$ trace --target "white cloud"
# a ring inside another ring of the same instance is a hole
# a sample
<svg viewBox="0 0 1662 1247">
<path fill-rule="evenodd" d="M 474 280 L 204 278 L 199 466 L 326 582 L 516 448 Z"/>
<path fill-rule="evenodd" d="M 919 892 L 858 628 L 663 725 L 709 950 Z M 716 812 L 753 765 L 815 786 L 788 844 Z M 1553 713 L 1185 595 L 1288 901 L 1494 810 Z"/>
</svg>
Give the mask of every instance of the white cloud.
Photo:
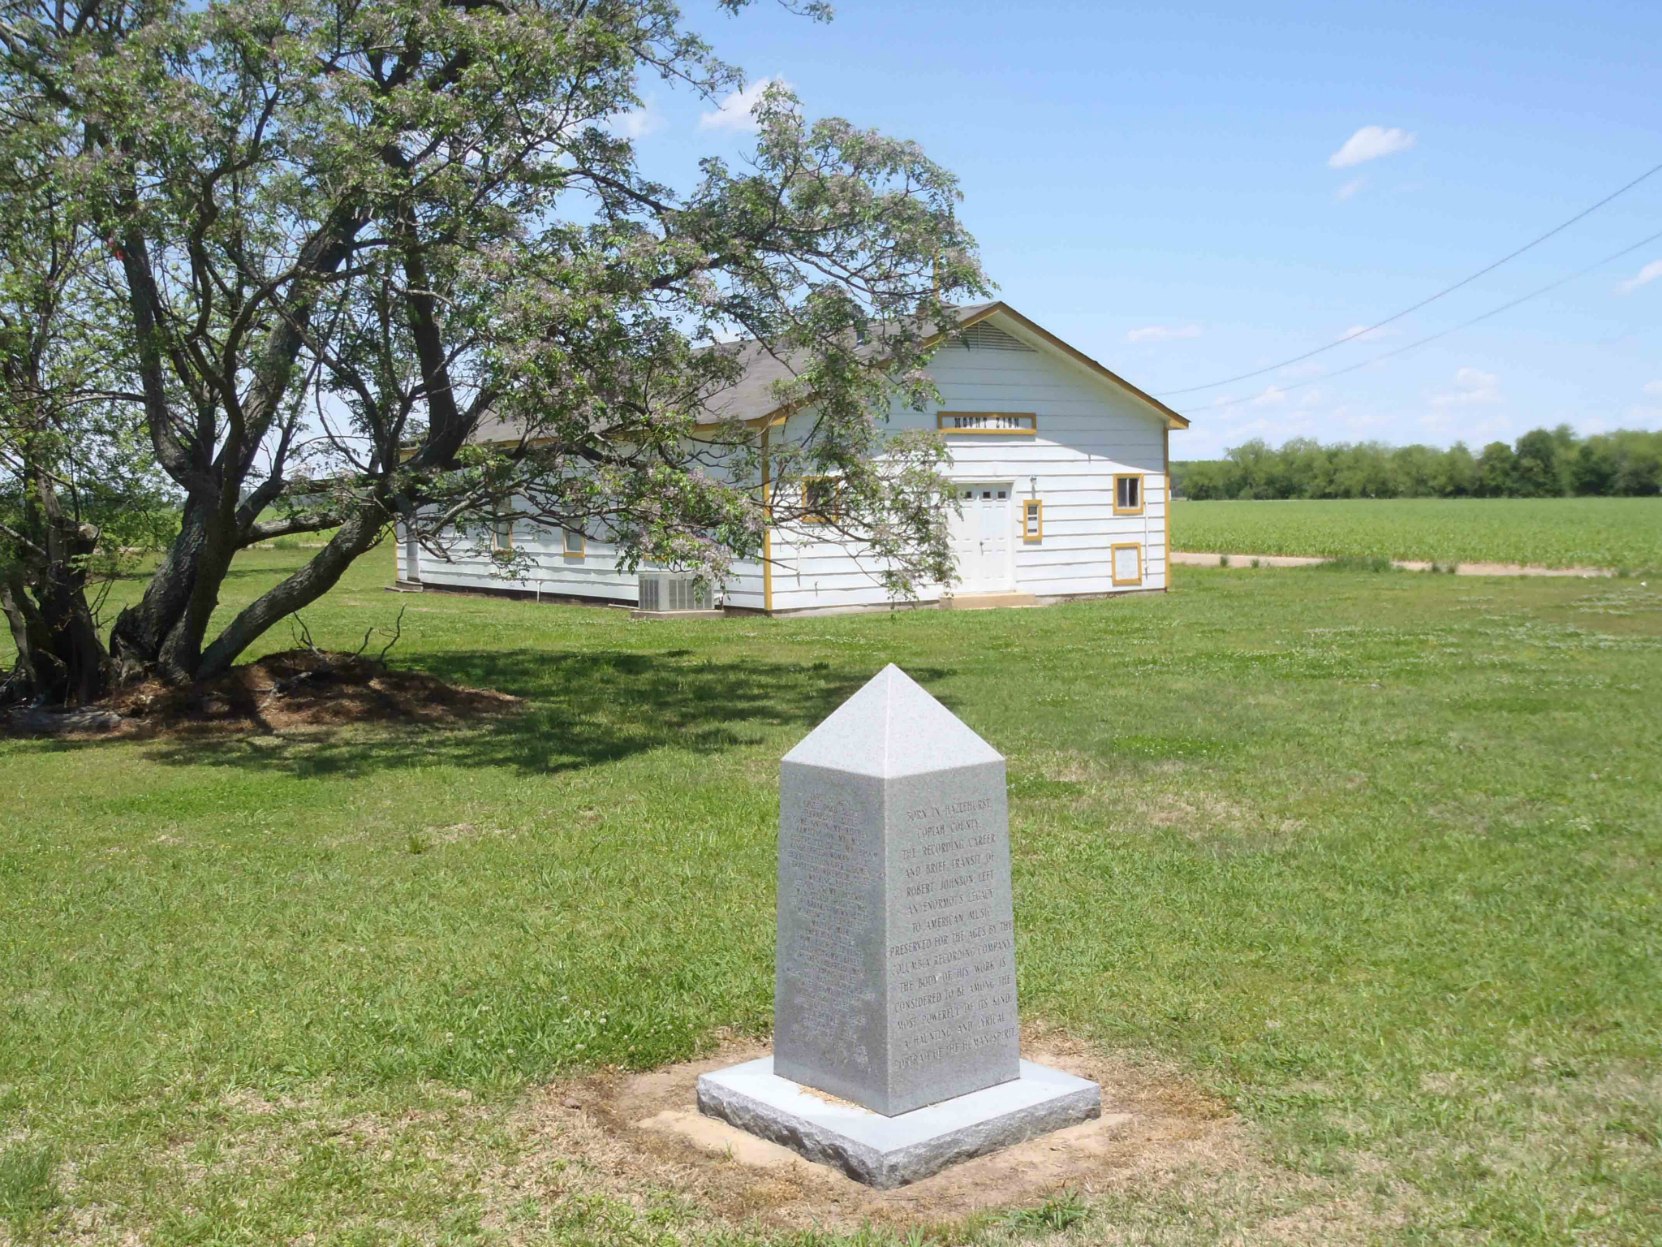
<svg viewBox="0 0 1662 1247">
<path fill-rule="evenodd" d="M 1643 387 L 1643 392 L 1649 396 L 1662 397 L 1662 379 L 1647 382 Z"/>
<path fill-rule="evenodd" d="M 662 128 L 665 118 L 653 99 L 648 98 L 640 107 L 613 115 L 607 119 L 607 126 L 621 137 L 636 141 Z"/>
<path fill-rule="evenodd" d="M 1468 366 L 1459 369 L 1455 375 L 1453 389 L 1432 395 L 1430 401 L 1433 406 L 1443 407 L 1491 404 L 1501 401 L 1498 375 Z"/>
<path fill-rule="evenodd" d="M 1643 266 L 1635 276 L 1620 283 L 1617 288 L 1620 293 L 1629 293 L 1657 279 L 1662 277 L 1662 260 L 1655 260 Z"/>
<path fill-rule="evenodd" d="M 1341 185 L 1335 193 L 1335 200 L 1339 202 L 1347 201 L 1355 195 L 1367 185 L 1367 177 L 1359 176 Z"/>
<path fill-rule="evenodd" d="M 787 89 L 791 86 L 781 75 L 760 79 L 741 90 L 732 92 L 721 100 L 715 110 L 700 113 L 699 129 L 755 133 L 758 129 L 758 123 L 752 114 L 768 87 L 776 84 Z"/>
<path fill-rule="evenodd" d="M 1133 343 L 1148 342 L 1161 342 L 1180 339 L 1191 339 L 1201 337 L 1202 329 L 1197 323 L 1178 326 L 1152 325 L 1135 328 L 1127 332 L 1126 340 Z"/>
<path fill-rule="evenodd" d="M 1272 431 L 1283 437 L 1298 436 L 1316 427 L 1312 422 L 1318 412 L 1325 418 L 1329 394 L 1320 387 L 1295 386 L 1288 388 L 1272 384 L 1255 394 L 1231 400 L 1223 404 L 1218 410 L 1239 415 L 1224 414 L 1218 418 L 1231 423 L 1231 436 L 1241 435 L 1243 427 L 1263 432 Z M 1270 413 L 1246 425 L 1236 423 L 1249 409 Z M 1343 413 L 1347 408 L 1339 407 L 1332 410 Z"/>
<path fill-rule="evenodd" d="M 1329 167 L 1336 169 L 1347 168 L 1410 149 L 1416 144 L 1416 135 L 1398 128 L 1369 125 L 1358 129 L 1328 160 Z"/>
</svg>

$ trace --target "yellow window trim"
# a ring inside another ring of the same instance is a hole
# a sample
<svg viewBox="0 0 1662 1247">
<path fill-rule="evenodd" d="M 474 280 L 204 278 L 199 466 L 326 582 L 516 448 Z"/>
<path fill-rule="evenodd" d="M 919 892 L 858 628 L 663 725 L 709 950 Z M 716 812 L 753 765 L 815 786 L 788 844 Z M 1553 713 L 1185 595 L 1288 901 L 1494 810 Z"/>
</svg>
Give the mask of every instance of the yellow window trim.
<svg viewBox="0 0 1662 1247">
<path fill-rule="evenodd" d="M 1021 527 L 1023 542 L 1029 544 L 1043 542 L 1043 505 L 1041 499 L 1022 499 Z M 1035 523 L 1030 530 L 1029 517 L 1034 519 Z"/>
<path fill-rule="evenodd" d="M 1146 507 L 1146 478 L 1144 473 L 1120 473 L 1114 475 L 1112 492 L 1113 514 L 1117 516 L 1128 515 L 1143 515 Z M 1138 506 L 1130 508 L 1121 507 L 1119 503 L 1120 491 L 1120 481 L 1134 478 L 1138 483 Z"/>
<path fill-rule="evenodd" d="M 571 560 L 586 560 L 586 533 L 581 530 L 575 530 L 562 527 L 561 531 L 562 549 L 562 557 Z M 578 548 L 574 551 L 568 548 L 566 539 L 567 533 L 574 533 L 578 538 Z"/>
<path fill-rule="evenodd" d="M 835 487 L 840 481 L 840 477 L 825 475 L 803 476 L 801 483 L 801 504 L 803 512 L 800 523 L 816 525 L 831 523 L 835 517 Z M 827 513 L 820 513 L 810 509 L 809 493 L 811 485 L 822 482 L 832 482 L 834 487 L 833 498 L 833 508 Z"/>
<path fill-rule="evenodd" d="M 1143 555 L 1141 543 L 1130 542 L 1111 544 L 1110 565 L 1112 584 L 1116 586 L 1139 585 L 1143 584 Z M 1119 551 L 1127 549 L 1135 551 L 1137 558 L 1137 572 L 1134 578 L 1121 578 L 1118 574 L 1118 566 L 1117 555 Z"/>
<path fill-rule="evenodd" d="M 1036 432 L 1036 413 L 1027 412 L 955 411 L 938 411 L 937 416 L 937 430 L 953 436 L 966 435 L 1034 436 Z M 1027 422 L 1025 426 L 1011 427 L 954 427 L 951 422 L 960 419 L 978 419 L 992 418 Z"/>
</svg>

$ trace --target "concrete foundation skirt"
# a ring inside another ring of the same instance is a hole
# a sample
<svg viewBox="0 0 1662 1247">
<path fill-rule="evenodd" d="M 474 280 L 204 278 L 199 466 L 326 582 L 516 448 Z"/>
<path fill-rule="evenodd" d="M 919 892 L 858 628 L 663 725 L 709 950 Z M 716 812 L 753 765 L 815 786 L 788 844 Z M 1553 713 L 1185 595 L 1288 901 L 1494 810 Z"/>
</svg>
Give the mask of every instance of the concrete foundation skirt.
<svg viewBox="0 0 1662 1247">
<path fill-rule="evenodd" d="M 891 1117 L 816 1092 L 774 1074 L 771 1055 L 701 1076 L 696 1086 L 699 1111 L 789 1148 L 815 1162 L 827 1164 L 868 1185 L 885 1190 L 929 1176 L 951 1164 L 1100 1116 L 1099 1085 L 1062 1071 L 1022 1060 L 1019 1078 Z"/>
</svg>

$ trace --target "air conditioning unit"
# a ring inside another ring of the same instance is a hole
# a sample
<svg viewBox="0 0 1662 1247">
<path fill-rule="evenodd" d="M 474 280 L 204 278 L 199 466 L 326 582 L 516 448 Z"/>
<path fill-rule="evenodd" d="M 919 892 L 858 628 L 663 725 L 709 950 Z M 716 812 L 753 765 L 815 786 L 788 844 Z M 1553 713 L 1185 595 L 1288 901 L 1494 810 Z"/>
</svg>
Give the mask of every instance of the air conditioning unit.
<svg viewBox="0 0 1662 1247">
<path fill-rule="evenodd" d="M 638 610 L 644 613 L 708 612 L 715 610 L 711 586 L 706 582 L 700 585 L 691 573 L 665 572 L 641 572 L 638 579 L 639 599 Z"/>
</svg>

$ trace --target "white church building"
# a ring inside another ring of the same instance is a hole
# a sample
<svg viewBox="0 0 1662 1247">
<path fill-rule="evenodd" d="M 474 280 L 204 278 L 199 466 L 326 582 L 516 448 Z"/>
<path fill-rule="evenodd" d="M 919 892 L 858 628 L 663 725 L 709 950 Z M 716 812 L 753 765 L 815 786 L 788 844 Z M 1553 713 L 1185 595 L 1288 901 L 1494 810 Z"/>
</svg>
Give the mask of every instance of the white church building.
<svg viewBox="0 0 1662 1247">
<path fill-rule="evenodd" d="M 920 412 L 897 402 L 888 429 L 936 428 L 951 452 L 946 474 L 955 485 L 961 510 L 949 518 L 958 582 L 921 589 L 921 602 L 950 606 L 1020 605 L 1168 588 L 1170 432 L 1189 427 L 1185 418 L 1002 302 L 959 308 L 959 332 L 940 345 L 927 369 L 942 398 L 938 406 Z M 400 533 L 396 571 L 400 587 L 500 593 L 668 610 L 695 606 L 780 614 L 888 607 L 892 602 L 859 546 L 809 522 L 781 523 L 766 530 L 761 559 L 737 563 L 711 600 L 694 599 L 686 579 L 662 573 L 622 571 L 604 533 L 551 529 L 521 520 L 493 538 L 530 557 L 520 578 L 506 580 L 490 549 L 456 550 L 443 559 Z M 770 354 L 753 353 L 744 376 L 707 418 L 713 424 L 738 417 L 761 439 L 787 438 L 814 419 L 812 409 L 783 410 L 772 394 L 786 367 Z"/>
</svg>

